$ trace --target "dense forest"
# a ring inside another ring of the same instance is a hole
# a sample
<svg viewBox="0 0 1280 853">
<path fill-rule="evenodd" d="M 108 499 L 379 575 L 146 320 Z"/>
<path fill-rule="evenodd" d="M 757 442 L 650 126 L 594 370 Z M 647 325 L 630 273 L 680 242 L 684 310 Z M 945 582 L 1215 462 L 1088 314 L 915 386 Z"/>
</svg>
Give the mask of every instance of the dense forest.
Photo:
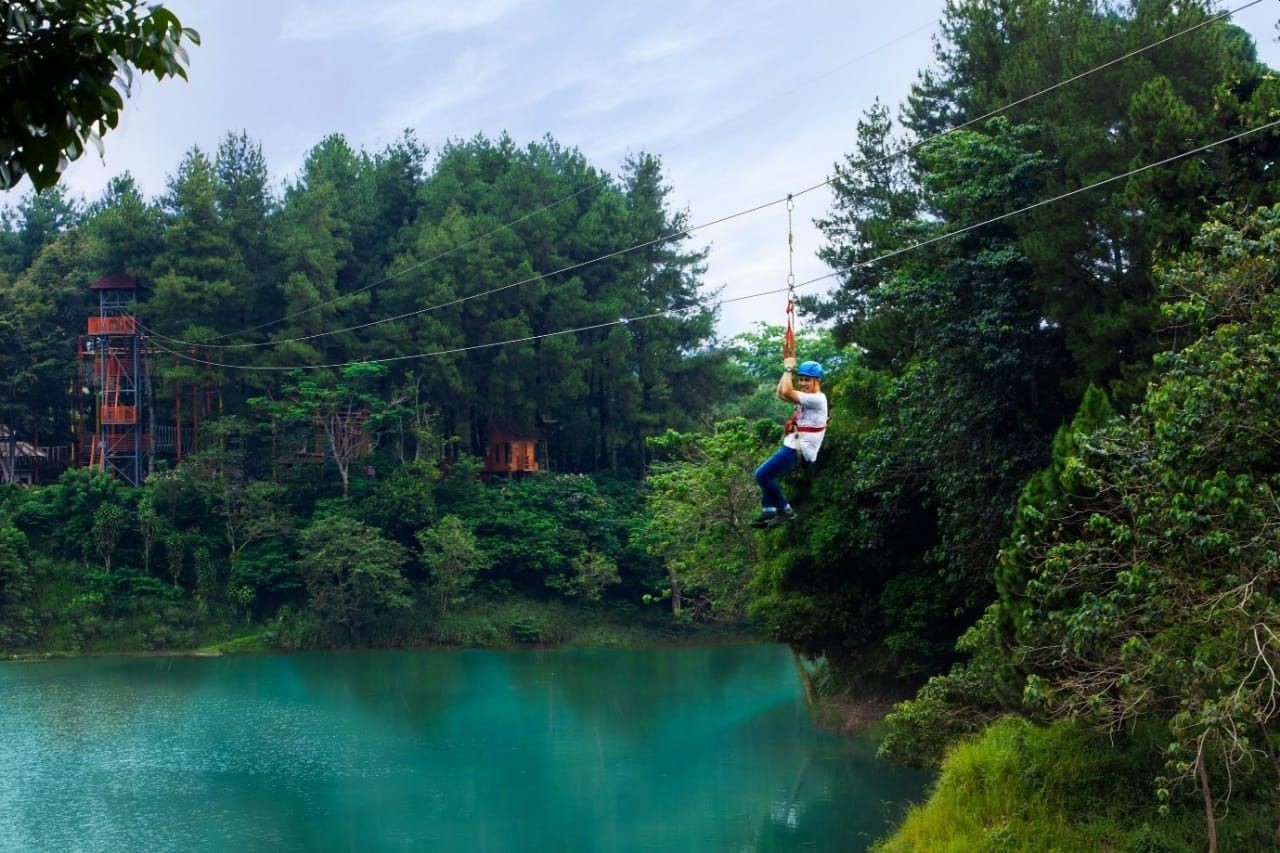
<svg viewBox="0 0 1280 853">
<path fill-rule="evenodd" d="M 714 311 L 697 289 L 701 253 L 677 248 L 685 214 L 668 210 L 658 159 L 639 155 L 615 179 L 549 139 L 520 148 L 507 139 L 451 143 L 427 166 L 427 153 L 409 136 L 377 155 L 354 151 L 337 135 L 317 144 L 297 181 L 273 195 L 259 146 L 242 135 L 228 135 L 212 158 L 194 148 L 178 167 L 163 198 L 148 202 L 125 175 L 83 210 L 57 188 L 26 198 L 7 214 L 0 251 L 5 315 L 7 451 L 11 460 L 20 436 L 39 436 L 45 446 L 73 443 L 76 424 L 92 417 L 94 388 L 77 370 L 76 343 L 97 307 L 92 283 L 113 272 L 140 283 L 131 309 L 145 330 L 150 368 L 145 397 L 152 424 L 188 424 L 187 453 L 148 451 L 143 481 L 135 487 L 94 468 L 72 467 L 54 484 L 6 494 L 12 565 L 4 586 L 4 649 L 180 648 L 207 639 L 209 618 L 276 619 L 292 644 L 544 640 L 558 636 L 513 616 L 463 631 L 445 620 L 480 572 L 485 598 L 609 602 L 627 611 L 660 586 L 661 568 L 643 546 L 640 488 L 648 436 L 667 428 L 695 429 L 703 411 L 683 404 L 683 394 L 728 406 L 755 382 L 727 349 L 711 347 Z M 498 430 L 539 437 L 541 476 L 483 484 L 481 460 Z M 417 601 L 430 612 L 395 621 Z M 646 241 L 645 249 L 595 260 Z"/>
<path fill-rule="evenodd" d="M 154 456 L 139 487 L 79 466 L 48 485 L 0 491 L 0 648 L 7 652 L 516 642 L 613 641 L 630 629 L 751 622 L 813 661 L 814 687 L 825 695 L 910 694 L 888 717 L 882 752 L 899 761 L 942 766 L 934 798 L 912 814 L 887 849 L 1266 849 L 1280 833 L 1280 614 L 1276 495 L 1280 487 L 1280 308 L 1273 288 L 1280 268 L 1280 81 L 1243 32 L 1202 3 L 1013 0 L 946 4 L 935 58 L 899 109 L 872 106 L 834 174 L 822 257 L 841 277 L 831 294 L 806 297 L 802 356 L 823 361 L 834 414 L 819 463 L 789 482 L 801 520 L 763 534 L 747 527 L 758 501 L 750 471 L 778 442 L 778 327 L 717 341 L 715 299 L 699 288 L 703 250 L 688 245 L 686 212 L 671 209 L 658 157 L 639 154 L 612 176 L 551 138 L 521 146 L 508 138 L 454 141 L 431 153 L 410 134 L 380 152 L 356 151 L 338 134 L 319 141 L 298 174 L 276 191 L 257 143 L 233 133 L 211 154 L 192 148 L 159 199 L 144 198 L 127 174 L 87 205 L 54 188 L 18 199 L 0 222 L 0 414 L 12 453 L 19 436 L 69 444 L 90 403 L 76 373 L 76 345 L 104 274 L 133 276 L 153 367 L 149 403 L 159 423 L 181 422 L 195 388 L 207 405 L 196 443 L 184 457 Z M 526 477 L 482 477 L 483 459 L 501 434 L 538 435 L 545 464 Z"/>
</svg>

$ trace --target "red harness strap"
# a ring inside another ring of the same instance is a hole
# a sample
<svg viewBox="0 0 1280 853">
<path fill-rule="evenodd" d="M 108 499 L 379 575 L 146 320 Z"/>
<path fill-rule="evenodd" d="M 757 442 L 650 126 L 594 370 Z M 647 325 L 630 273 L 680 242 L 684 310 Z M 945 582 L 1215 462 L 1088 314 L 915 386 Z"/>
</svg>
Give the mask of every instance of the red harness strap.
<svg viewBox="0 0 1280 853">
<path fill-rule="evenodd" d="M 813 433 L 824 432 L 827 427 L 826 422 L 821 426 L 810 426 L 806 425 L 802 426 L 797 423 L 801 409 L 798 405 L 784 425 L 784 436 L 797 432 Z"/>
</svg>

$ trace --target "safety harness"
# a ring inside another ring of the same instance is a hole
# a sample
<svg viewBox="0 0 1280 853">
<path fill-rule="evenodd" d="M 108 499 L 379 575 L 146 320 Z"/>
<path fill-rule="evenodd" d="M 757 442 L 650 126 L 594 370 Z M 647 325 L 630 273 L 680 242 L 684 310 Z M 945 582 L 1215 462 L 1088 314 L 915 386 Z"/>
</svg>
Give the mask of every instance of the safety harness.
<svg viewBox="0 0 1280 853">
<path fill-rule="evenodd" d="M 829 419 L 820 426 L 802 425 L 798 425 L 798 418 L 801 412 L 801 407 L 796 405 L 793 412 L 784 425 L 784 435 L 789 435 L 793 433 L 820 433 L 826 430 Z"/>
</svg>

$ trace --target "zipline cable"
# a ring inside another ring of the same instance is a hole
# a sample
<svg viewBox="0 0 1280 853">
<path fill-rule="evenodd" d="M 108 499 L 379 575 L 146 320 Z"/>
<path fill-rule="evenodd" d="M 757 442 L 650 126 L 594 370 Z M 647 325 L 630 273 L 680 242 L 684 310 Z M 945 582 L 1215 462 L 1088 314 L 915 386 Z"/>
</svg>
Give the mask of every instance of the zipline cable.
<svg viewBox="0 0 1280 853">
<path fill-rule="evenodd" d="M 576 270 L 694 233 L 786 202 L 789 197 L 782 197 L 697 225 L 674 231 L 648 241 L 623 248 L 583 261 L 568 265 L 547 273 L 541 273 L 504 285 L 416 310 L 340 329 L 322 331 L 308 335 L 280 340 L 218 345 L 176 339 L 160 334 L 140 323 L 140 327 L 149 334 L 175 345 L 200 346 L 209 349 L 248 349 L 306 341 L 341 333 L 355 331 L 424 314 L 511 289 L 526 284 Z"/>
<path fill-rule="evenodd" d="M 778 294 L 805 287 L 844 274 L 850 270 L 872 266 L 882 261 L 918 250 L 933 244 L 962 235 L 995 223 L 1176 161 L 1269 129 L 1280 126 L 1280 118 L 1218 140 L 1025 206 L 1018 209 L 931 237 L 836 271 L 795 284 L 717 301 L 714 308 L 733 303 Z M 379 364 L 467 353 L 483 349 L 536 341 L 541 339 L 612 327 L 667 316 L 682 314 L 704 306 L 695 305 L 583 326 L 505 340 L 405 355 L 315 365 L 248 365 L 224 363 L 202 359 L 155 344 L 156 348 L 184 361 L 211 367 L 257 371 L 278 371 L 336 369 L 361 364 Z"/>
<path fill-rule="evenodd" d="M 582 194 L 598 188 L 608 182 L 607 178 L 594 184 L 584 187 L 569 195 L 528 213 L 507 224 L 495 228 L 452 247 L 432 257 L 423 260 L 348 293 L 342 294 L 324 302 L 262 324 L 216 336 L 205 342 L 189 342 L 166 338 L 176 344 L 192 344 L 209 347 L 214 346 L 210 342 L 259 330 L 288 321 L 361 294 L 371 289 L 489 238 L 503 231 L 508 230 L 532 217 L 550 210 L 573 199 Z"/>
<path fill-rule="evenodd" d="M 1262 2 L 1264 0 L 1251 0 L 1245 4 L 1204 20 L 1185 29 L 1142 47 L 1129 51 L 1121 56 L 1047 87 L 1035 93 L 1028 95 L 913 144 L 893 153 L 858 166 L 859 170 L 883 164 L 945 136 L 994 117 L 1014 107 L 1046 95 L 1058 89 L 1136 56 L 1206 26 L 1223 20 Z M 832 184 L 833 177 L 792 194 L 800 196 Z"/>
<path fill-rule="evenodd" d="M 536 215 L 546 212 L 583 194 L 601 188 L 610 182 L 610 178 L 606 177 L 571 194 L 528 213 L 510 222 L 454 246 L 434 256 L 387 275 L 367 285 L 288 315 L 254 326 L 223 334 L 198 342 L 164 338 L 176 344 L 203 346 L 213 348 L 213 342 L 237 335 L 245 334 L 285 322 L 359 295 L 373 288 L 488 239 L 505 230 L 511 230 L 517 225 Z M 765 103 L 801 88 L 812 80 L 828 76 L 878 53 L 934 25 L 929 23 L 917 27 L 818 75 L 807 78 L 794 86 L 757 103 Z M 667 151 L 679 149 L 681 144 L 677 144 Z"/>
<path fill-rule="evenodd" d="M 330 335 L 358 330 L 423 314 L 533 282 L 688 235 L 692 232 L 761 210 L 830 185 L 833 178 L 790 194 L 784 199 L 777 199 L 688 228 L 547 273 L 533 276 L 502 286 L 421 309 L 344 328 L 284 339 L 236 344 L 215 344 L 210 342 L 287 321 L 367 291 L 373 287 L 441 258 L 510 227 L 502 226 L 453 248 L 359 289 L 279 319 L 237 332 L 228 333 L 203 341 L 192 341 L 171 337 L 144 326 L 148 334 L 177 346 L 199 346 L 210 349 L 246 349 L 302 342 Z M 877 159 L 857 166 L 857 170 L 865 170 L 890 161 L 941 138 L 1030 101 L 1208 25 L 1223 20 L 1263 1 L 1251 0 L 1245 4 L 1212 17 L 1052 85 Z M 552 208 L 606 182 L 602 181 L 517 219 L 514 224 Z"/>
</svg>

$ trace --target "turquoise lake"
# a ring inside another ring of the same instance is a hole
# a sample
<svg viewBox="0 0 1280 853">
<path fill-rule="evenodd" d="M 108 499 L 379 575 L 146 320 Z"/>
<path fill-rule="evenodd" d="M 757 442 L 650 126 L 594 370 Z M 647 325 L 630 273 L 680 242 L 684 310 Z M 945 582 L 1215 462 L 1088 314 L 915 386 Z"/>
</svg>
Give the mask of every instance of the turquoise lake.
<svg viewBox="0 0 1280 853">
<path fill-rule="evenodd" d="M 0 850 L 705 851 L 857 851 L 889 831 L 909 801 L 921 800 L 929 776 L 877 760 L 871 742 L 845 739 L 812 727 L 790 653 L 783 645 L 744 645 L 624 650 L 354 652 L 212 658 L 107 658 L 0 664 Z"/>
</svg>

